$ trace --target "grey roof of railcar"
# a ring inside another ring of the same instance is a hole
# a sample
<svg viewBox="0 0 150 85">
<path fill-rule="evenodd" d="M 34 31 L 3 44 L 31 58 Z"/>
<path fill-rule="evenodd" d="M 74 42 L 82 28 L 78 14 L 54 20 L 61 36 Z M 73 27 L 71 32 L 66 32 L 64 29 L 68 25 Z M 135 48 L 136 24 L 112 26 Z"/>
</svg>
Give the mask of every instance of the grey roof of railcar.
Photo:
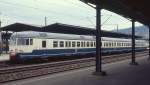
<svg viewBox="0 0 150 85">
<path fill-rule="evenodd" d="M 22 38 L 33 38 L 48 39 L 60 39 L 75 40 L 95 40 L 96 37 L 95 36 L 83 35 L 68 34 L 55 33 L 43 32 L 29 31 L 26 31 L 22 32 L 17 32 L 13 33 L 11 37 L 15 38 L 13 37 Z M 129 42 L 132 40 L 130 39 L 115 38 L 103 37 L 102 36 L 102 40 L 105 41 L 120 41 Z"/>
</svg>

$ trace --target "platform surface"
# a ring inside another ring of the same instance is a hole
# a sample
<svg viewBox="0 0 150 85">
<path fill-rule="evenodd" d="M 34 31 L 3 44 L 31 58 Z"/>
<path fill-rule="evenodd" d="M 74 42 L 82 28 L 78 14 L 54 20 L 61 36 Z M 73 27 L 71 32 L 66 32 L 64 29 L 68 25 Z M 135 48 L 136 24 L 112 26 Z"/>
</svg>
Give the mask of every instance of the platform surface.
<svg viewBox="0 0 150 85">
<path fill-rule="evenodd" d="M 148 56 L 144 56 L 146 57 L 137 58 L 137 60 L 139 64 L 138 66 L 134 66 L 130 65 L 129 64 L 131 60 L 126 60 L 113 63 L 105 64 L 104 63 L 103 68 L 108 74 L 108 75 L 103 77 L 101 76 L 95 76 L 91 74 L 95 71 L 95 68 L 93 67 L 81 69 L 70 71 L 54 74 L 38 77 L 27 79 L 22 80 L 14 81 L 8 83 L 2 84 L 5 85 L 150 85 L 150 60 L 148 60 Z"/>
<path fill-rule="evenodd" d="M 0 61 L 8 61 L 9 59 L 9 54 L 0 54 Z"/>
</svg>

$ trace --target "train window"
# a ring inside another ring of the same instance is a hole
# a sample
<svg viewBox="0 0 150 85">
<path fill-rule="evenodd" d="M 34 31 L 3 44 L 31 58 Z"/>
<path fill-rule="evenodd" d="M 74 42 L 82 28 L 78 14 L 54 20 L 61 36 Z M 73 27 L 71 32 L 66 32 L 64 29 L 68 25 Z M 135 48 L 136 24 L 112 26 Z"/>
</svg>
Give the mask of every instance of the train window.
<svg viewBox="0 0 150 85">
<path fill-rule="evenodd" d="M 129 45 L 132 46 L 131 42 Z"/>
<path fill-rule="evenodd" d="M 127 42 L 126 45 L 127 46 L 128 46 Z"/>
<path fill-rule="evenodd" d="M 107 41 L 106 43 L 105 41 L 105 47 L 109 46 L 108 45 Z"/>
<path fill-rule="evenodd" d="M 116 46 L 116 43 L 114 41 L 114 46 Z"/>
<path fill-rule="evenodd" d="M 124 43 L 122 43 L 122 48 L 124 45 Z"/>
<path fill-rule="evenodd" d="M 119 46 L 119 43 L 117 41 L 117 46 Z"/>
<path fill-rule="evenodd" d="M 104 41 L 104 46 L 105 48 L 106 44 Z"/>
<path fill-rule="evenodd" d="M 58 41 L 53 41 L 53 45 L 54 49 L 56 47 L 58 47 Z"/>
<path fill-rule="evenodd" d="M 107 48 L 109 44 L 107 43 L 109 42 L 106 42 L 106 46 Z"/>
<path fill-rule="evenodd" d="M 120 46 L 120 43 L 117 43 L 118 46 Z"/>
<path fill-rule="evenodd" d="M 71 46 L 71 41 L 69 44 L 69 41 L 66 41 L 65 43 L 65 47 L 71 47 L 70 44 Z"/>
<path fill-rule="evenodd" d="M 113 42 L 113 46 L 116 46 L 116 44 L 117 43 Z"/>
<path fill-rule="evenodd" d="M 119 47 L 120 46 L 123 44 L 119 43 Z"/>
<path fill-rule="evenodd" d="M 121 44 L 123 43 L 119 43 L 119 46 L 123 45 Z"/>
<path fill-rule="evenodd" d="M 84 42 L 81 42 L 81 47 L 84 47 Z"/>
<path fill-rule="evenodd" d="M 29 45 L 29 39 L 25 39 L 25 43 L 27 44 L 24 45 Z"/>
<path fill-rule="evenodd" d="M 86 47 L 86 42 L 84 40 L 84 47 Z"/>
<path fill-rule="evenodd" d="M 75 47 L 75 42 L 72 42 L 72 47 Z"/>
<path fill-rule="evenodd" d="M 91 47 L 93 47 L 93 42 L 91 42 Z"/>
<path fill-rule="evenodd" d="M 94 42 L 94 46 L 96 47 L 96 42 Z"/>
<path fill-rule="evenodd" d="M 60 47 L 64 47 L 64 41 L 60 41 L 60 45 L 59 43 Z"/>
<path fill-rule="evenodd" d="M 30 39 L 30 45 L 33 45 L 33 39 Z"/>
<path fill-rule="evenodd" d="M 17 40 L 17 45 L 24 45 L 24 40 L 19 38 Z"/>
<path fill-rule="evenodd" d="M 127 42 L 127 46 L 130 46 L 129 42 L 128 44 Z"/>
<path fill-rule="evenodd" d="M 46 41 L 42 41 L 42 48 L 46 48 Z"/>
<path fill-rule="evenodd" d="M 68 43 L 69 42 L 65 41 L 65 47 L 68 47 Z"/>
<path fill-rule="evenodd" d="M 130 43 L 128 43 L 129 48 L 130 47 Z"/>
<path fill-rule="evenodd" d="M 112 48 L 113 46 L 113 41 L 111 44 Z"/>
<path fill-rule="evenodd" d="M 111 43 L 109 43 L 109 47 L 111 47 Z"/>
<path fill-rule="evenodd" d="M 71 47 L 71 41 L 67 42 L 69 43 L 68 47 Z"/>
<path fill-rule="evenodd" d="M 89 47 L 89 42 L 87 42 L 87 47 Z"/>
<path fill-rule="evenodd" d="M 126 47 L 126 43 L 124 43 L 125 48 Z"/>
<path fill-rule="evenodd" d="M 77 42 L 77 47 L 80 47 L 80 42 Z"/>
<path fill-rule="evenodd" d="M 29 45 L 29 39 L 18 38 L 17 41 L 17 45 Z"/>
<path fill-rule="evenodd" d="M 121 46 L 121 43 L 118 43 L 118 46 Z"/>
</svg>

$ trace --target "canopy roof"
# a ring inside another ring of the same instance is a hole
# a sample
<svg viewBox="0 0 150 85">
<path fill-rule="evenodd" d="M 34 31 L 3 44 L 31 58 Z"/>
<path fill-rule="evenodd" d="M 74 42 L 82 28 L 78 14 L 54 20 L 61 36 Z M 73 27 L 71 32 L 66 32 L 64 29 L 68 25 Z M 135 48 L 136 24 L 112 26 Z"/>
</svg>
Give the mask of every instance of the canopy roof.
<svg viewBox="0 0 150 85">
<path fill-rule="evenodd" d="M 149 4 L 149 0 L 80 0 L 83 1 L 87 3 L 96 4 L 94 5 L 98 4 L 103 8 L 101 9 L 105 9 L 116 13 L 123 16 L 124 17 L 132 19 L 136 19 L 135 20 L 140 22 L 146 25 L 150 25 L 150 12 L 149 10 L 150 6 Z"/>
<path fill-rule="evenodd" d="M 43 27 L 39 27 L 31 25 L 24 24 L 20 23 L 14 23 L 16 24 L 12 24 L 1 28 L 5 31 L 11 31 L 15 32 L 28 31 L 33 31 L 46 32 L 57 33 L 70 34 L 85 35 L 96 35 L 96 30 L 91 28 L 77 26 L 65 24 L 60 23 L 56 23 Z M 120 33 L 112 32 L 108 31 L 110 32 L 106 31 L 102 31 L 102 37 L 109 37 L 124 38 L 131 38 L 131 35 Z M 136 36 L 136 38 L 141 38 L 140 36 Z"/>
<path fill-rule="evenodd" d="M 39 31 L 40 29 L 40 27 L 26 24 L 20 23 L 15 23 L 1 28 L 3 31 L 11 31 L 15 32 L 24 31 Z"/>
<path fill-rule="evenodd" d="M 89 28 L 85 27 L 76 26 L 64 24 L 59 23 L 55 23 L 50 25 L 49 25 L 42 28 L 43 30 L 41 31 L 46 32 L 61 33 L 67 34 L 71 34 L 86 35 L 96 35 L 96 29 Z M 102 33 L 102 37 L 109 37 L 124 38 L 131 38 L 132 35 L 131 35 L 120 33 L 113 32 L 101 30 L 103 31 L 100 33 Z M 136 38 L 142 38 L 140 36 L 136 36 Z"/>
</svg>

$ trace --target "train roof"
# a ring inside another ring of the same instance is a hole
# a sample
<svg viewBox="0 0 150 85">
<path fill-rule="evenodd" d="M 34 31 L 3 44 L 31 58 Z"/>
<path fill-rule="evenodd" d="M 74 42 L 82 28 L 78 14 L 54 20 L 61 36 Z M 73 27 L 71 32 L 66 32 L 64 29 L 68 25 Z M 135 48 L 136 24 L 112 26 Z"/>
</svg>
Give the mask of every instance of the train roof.
<svg viewBox="0 0 150 85">
<path fill-rule="evenodd" d="M 75 40 L 95 40 L 96 37 L 95 36 L 83 35 L 68 34 L 56 33 L 43 32 L 29 31 L 26 31 L 22 32 L 16 32 L 11 35 L 11 38 L 33 38 L 48 39 L 60 39 Z M 116 38 L 102 37 L 102 40 L 105 41 L 124 41 L 129 42 L 132 40 L 130 39 Z M 142 40 L 136 40 L 139 41 L 144 41 Z"/>
<path fill-rule="evenodd" d="M 34 38 L 49 39 L 65 39 L 78 40 L 82 40 L 80 39 L 87 40 L 95 40 L 95 36 L 80 35 L 71 34 L 67 34 L 55 33 L 43 32 L 29 31 L 26 31 L 22 32 L 17 32 L 13 33 L 11 37 L 22 38 Z"/>
</svg>

